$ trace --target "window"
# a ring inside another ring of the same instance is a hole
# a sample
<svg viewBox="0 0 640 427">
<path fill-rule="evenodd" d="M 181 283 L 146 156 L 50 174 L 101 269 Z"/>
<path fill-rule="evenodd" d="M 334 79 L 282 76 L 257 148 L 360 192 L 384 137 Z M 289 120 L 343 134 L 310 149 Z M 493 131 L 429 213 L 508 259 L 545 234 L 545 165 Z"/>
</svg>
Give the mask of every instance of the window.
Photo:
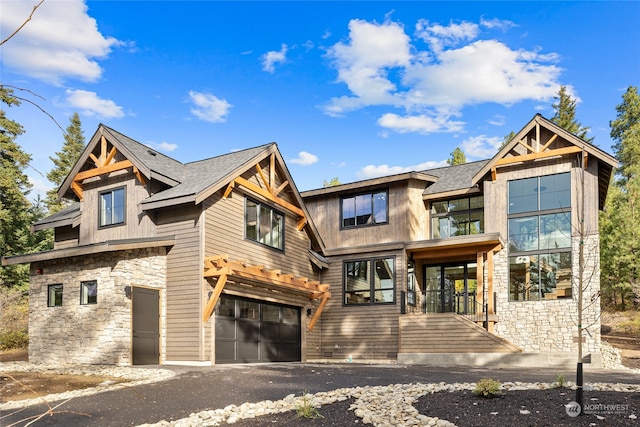
<svg viewBox="0 0 640 427">
<path fill-rule="evenodd" d="M 508 189 L 509 214 L 508 219 L 509 247 L 509 284 L 511 301 L 546 300 L 564 298 L 570 298 L 572 294 L 571 275 L 571 176 L 569 172 L 553 175 L 510 181 Z"/>
<path fill-rule="evenodd" d="M 93 304 L 97 304 L 97 281 L 87 281 L 81 282 L 80 295 L 80 304 L 83 305 Z"/>
<path fill-rule="evenodd" d="M 277 249 L 283 250 L 284 246 L 284 216 L 280 213 L 265 205 L 246 199 L 245 208 L 245 232 L 246 238 Z"/>
<path fill-rule="evenodd" d="M 105 192 L 99 193 L 99 204 L 100 202 L 99 211 L 99 225 L 102 227 L 123 224 L 125 221 L 125 188 L 120 188 Z"/>
<path fill-rule="evenodd" d="M 47 306 L 50 307 L 58 306 L 62 306 L 63 294 L 63 284 L 54 284 L 52 285 L 48 285 L 48 295 Z"/>
<path fill-rule="evenodd" d="M 483 196 L 475 196 L 477 197 L 464 198 L 434 202 L 431 204 L 432 238 L 435 239 L 462 235 L 479 234 L 484 232 L 484 213 Z"/>
<path fill-rule="evenodd" d="M 417 283 L 415 272 L 415 265 L 411 260 L 407 266 L 407 304 L 412 306 L 416 306 L 416 281 Z"/>
<path fill-rule="evenodd" d="M 376 304 L 387 303 L 395 303 L 395 277 L 394 270 L 395 257 L 388 258 L 379 258 L 344 262 L 344 272 L 343 276 L 344 290 L 344 305 L 350 305 Z"/>
<path fill-rule="evenodd" d="M 342 208 L 342 228 L 387 223 L 387 213 L 388 209 L 387 200 L 387 190 L 373 193 L 367 193 L 349 197 L 346 197 L 341 200 Z"/>
</svg>

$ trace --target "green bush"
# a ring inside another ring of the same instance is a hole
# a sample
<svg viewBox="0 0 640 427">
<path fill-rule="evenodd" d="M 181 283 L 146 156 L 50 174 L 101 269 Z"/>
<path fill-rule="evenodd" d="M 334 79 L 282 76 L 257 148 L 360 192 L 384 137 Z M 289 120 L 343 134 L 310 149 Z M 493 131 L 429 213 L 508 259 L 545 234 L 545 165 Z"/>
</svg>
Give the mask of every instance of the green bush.
<svg viewBox="0 0 640 427">
<path fill-rule="evenodd" d="M 320 413 L 317 408 L 312 405 L 311 400 L 309 396 L 306 391 L 303 394 L 302 402 L 297 405 L 296 410 L 298 417 L 310 419 L 313 418 L 324 418 Z"/>
<path fill-rule="evenodd" d="M 6 330 L 4 331 L 0 331 L 0 350 L 5 350 L 21 348 L 26 348 L 28 345 L 28 335 L 26 330 Z"/>
<path fill-rule="evenodd" d="M 473 392 L 475 395 L 486 398 L 492 398 L 502 396 L 502 391 L 500 390 L 501 384 L 500 380 L 496 380 L 489 378 L 483 378 L 477 382 Z"/>
</svg>

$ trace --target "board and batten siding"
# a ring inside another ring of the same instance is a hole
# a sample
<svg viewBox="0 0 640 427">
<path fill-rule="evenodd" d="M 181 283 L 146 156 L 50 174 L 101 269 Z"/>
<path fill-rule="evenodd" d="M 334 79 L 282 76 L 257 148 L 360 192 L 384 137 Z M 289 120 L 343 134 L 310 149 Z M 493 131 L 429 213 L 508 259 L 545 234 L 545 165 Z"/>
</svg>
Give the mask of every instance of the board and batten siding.
<svg viewBox="0 0 640 427">
<path fill-rule="evenodd" d="M 84 245 L 113 240 L 140 238 L 152 237 L 156 235 L 155 224 L 146 213 L 140 211 L 140 202 L 149 196 L 147 189 L 137 181 L 134 175 L 127 170 L 111 174 L 108 178 L 93 178 L 84 182 L 83 187 L 83 199 L 81 203 L 82 220 L 80 224 L 79 244 Z M 105 191 L 125 187 L 125 224 L 99 228 L 99 194 Z"/>
<path fill-rule="evenodd" d="M 203 266 L 202 245 L 200 224 L 201 206 L 191 205 L 184 205 L 160 210 L 156 215 L 157 221 L 158 235 L 175 236 L 175 244 L 169 251 L 167 255 L 166 316 L 166 361 L 199 361 L 204 359 L 204 350 L 203 341 L 204 333 L 201 320 L 202 312 L 202 298 Z"/>
<path fill-rule="evenodd" d="M 398 351 L 399 321 L 401 306 L 400 300 L 401 292 L 406 286 L 406 261 L 402 251 L 380 253 L 364 253 L 357 256 L 330 258 L 331 267 L 325 275 L 324 280 L 332 284 L 332 296 L 322 313 L 321 357 L 328 359 L 346 359 L 350 356 L 355 359 L 364 359 L 381 360 L 396 359 Z M 344 261 L 388 256 L 395 256 L 395 304 L 365 305 L 343 306 L 343 283 L 342 270 Z"/>
</svg>

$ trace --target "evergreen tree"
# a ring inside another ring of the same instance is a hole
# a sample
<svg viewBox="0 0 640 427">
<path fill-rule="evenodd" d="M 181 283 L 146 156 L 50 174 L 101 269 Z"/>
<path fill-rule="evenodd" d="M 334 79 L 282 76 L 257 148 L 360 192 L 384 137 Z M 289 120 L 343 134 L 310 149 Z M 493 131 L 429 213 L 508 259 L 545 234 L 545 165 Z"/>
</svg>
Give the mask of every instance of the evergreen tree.
<svg viewBox="0 0 640 427">
<path fill-rule="evenodd" d="M 339 181 L 338 177 L 335 177 L 328 181 L 326 180 L 323 181 L 323 186 L 324 188 L 336 186 L 343 184 Z"/>
<path fill-rule="evenodd" d="M 615 108 L 618 112 L 616 120 L 610 122 L 614 152 L 620 164 L 615 181 L 610 187 L 605 210 L 600 216 L 601 226 L 600 230 L 601 240 L 601 285 L 604 304 L 612 304 L 624 309 L 633 305 L 640 306 L 640 134 L 640 98 L 636 87 L 631 86 L 623 96 L 623 102 Z"/>
<path fill-rule="evenodd" d="M 65 141 L 61 151 L 55 153 L 57 157 L 50 157 L 55 166 L 47 175 L 47 179 L 54 184 L 54 188 L 48 191 L 45 201 L 50 214 L 55 213 L 70 205 L 71 202 L 58 199 L 57 191 L 60 186 L 73 167 L 83 151 L 85 144 L 85 138 L 81 128 L 81 122 L 78 113 L 74 113 L 71 118 L 64 137 Z"/>
<path fill-rule="evenodd" d="M 587 138 L 589 127 L 584 127 L 577 121 L 575 116 L 576 110 L 576 102 L 567 92 L 566 86 L 562 86 L 559 90 L 558 95 L 553 97 L 558 101 L 552 104 L 555 113 L 551 120 L 551 121 L 569 132 L 577 136 L 587 142 L 592 143 L 593 138 Z"/>
<path fill-rule="evenodd" d="M 32 217 L 30 213 L 31 205 L 27 198 L 31 185 L 24 171 L 31 159 L 30 155 L 23 151 L 14 140 L 24 132 L 22 126 L 16 122 L 7 118 L 4 110 L 0 108 L 0 255 L 11 255 L 27 253 L 30 249 L 31 238 L 29 230 Z M 0 269 L 0 286 L 7 287 L 25 286 L 28 282 L 28 265 L 13 265 Z M 20 105 L 19 101 L 13 94 L 12 90 L 0 84 L 0 101 L 8 107 Z"/>
<path fill-rule="evenodd" d="M 458 147 L 456 147 L 454 151 L 450 153 L 451 157 L 450 159 L 447 159 L 447 164 L 450 165 L 460 165 L 466 163 L 466 157 L 464 152 Z"/>
</svg>

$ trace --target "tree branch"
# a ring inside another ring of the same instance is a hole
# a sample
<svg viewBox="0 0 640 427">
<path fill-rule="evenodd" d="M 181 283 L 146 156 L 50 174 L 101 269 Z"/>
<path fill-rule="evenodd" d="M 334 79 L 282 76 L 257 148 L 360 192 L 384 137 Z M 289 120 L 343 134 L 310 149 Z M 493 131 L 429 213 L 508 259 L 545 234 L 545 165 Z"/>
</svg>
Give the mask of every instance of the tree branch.
<svg viewBox="0 0 640 427">
<path fill-rule="evenodd" d="M 38 4 L 34 6 L 30 14 L 26 20 L 11 34 L 5 39 L 1 42 L 0 41 L 0 46 L 1 46 L 18 33 L 32 18 L 32 17 L 35 12 L 42 4 L 45 0 L 41 0 Z"/>
</svg>

